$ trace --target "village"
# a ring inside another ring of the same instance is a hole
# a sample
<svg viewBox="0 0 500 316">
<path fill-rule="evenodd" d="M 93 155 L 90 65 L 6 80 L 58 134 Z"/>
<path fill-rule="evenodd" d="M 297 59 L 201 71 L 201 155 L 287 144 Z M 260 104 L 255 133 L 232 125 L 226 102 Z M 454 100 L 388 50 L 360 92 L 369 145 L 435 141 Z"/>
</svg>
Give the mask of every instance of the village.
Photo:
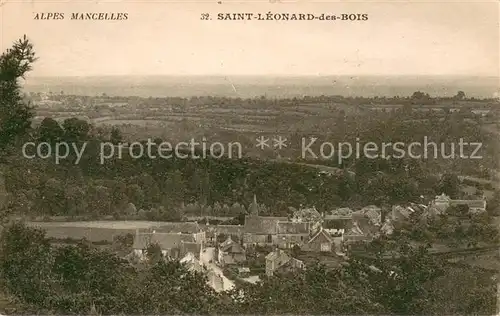
<svg viewBox="0 0 500 316">
<path fill-rule="evenodd" d="M 398 223 L 406 221 L 413 217 L 423 221 L 443 214 L 452 206 L 465 206 L 470 214 L 480 214 L 486 212 L 486 199 L 466 200 L 452 200 L 446 194 L 438 195 L 428 205 L 411 203 L 405 206 L 394 205 L 387 211 L 373 204 L 354 211 L 348 208 L 339 208 L 327 213 L 320 213 L 313 207 L 296 210 L 290 217 L 259 216 L 260 205 L 255 194 L 244 221 L 244 225 L 212 225 L 193 221 L 177 222 L 157 222 L 145 223 L 142 228 L 114 229 L 110 234 L 105 221 L 97 222 L 86 222 L 86 228 L 78 230 L 79 222 L 69 222 L 56 226 L 52 223 L 32 222 L 31 226 L 44 228 L 47 232 L 47 237 L 57 240 L 86 239 L 96 243 L 115 240 L 126 235 L 133 235 L 133 241 L 125 251 L 121 250 L 121 255 L 132 263 L 137 264 L 151 260 L 155 251 L 164 259 L 178 260 L 194 271 L 205 271 L 210 285 L 217 292 L 230 290 L 235 286 L 235 282 L 248 282 L 255 283 L 263 278 L 270 277 L 277 273 L 302 269 L 317 261 L 331 268 L 337 267 L 347 260 L 350 252 L 356 249 L 358 245 L 368 242 L 382 235 L 391 235 Z M 108 234 L 99 233 L 103 229 L 108 229 Z"/>
</svg>

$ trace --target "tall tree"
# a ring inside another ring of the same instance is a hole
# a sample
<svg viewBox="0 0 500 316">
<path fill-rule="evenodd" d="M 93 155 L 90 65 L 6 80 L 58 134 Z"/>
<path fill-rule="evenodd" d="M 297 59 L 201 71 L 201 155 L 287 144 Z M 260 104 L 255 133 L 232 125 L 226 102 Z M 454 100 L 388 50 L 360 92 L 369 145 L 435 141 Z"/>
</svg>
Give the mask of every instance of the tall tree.
<svg viewBox="0 0 500 316">
<path fill-rule="evenodd" d="M 0 149 L 4 149 L 9 145 L 13 144 L 18 137 L 24 135 L 31 125 L 31 120 L 33 116 L 33 109 L 24 100 L 19 82 L 19 79 L 24 79 L 24 75 L 32 69 L 32 65 L 36 59 L 32 44 L 25 36 L 14 43 L 12 48 L 9 49 L 0 56 Z"/>
<path fill-rule="evenodd" d="M 457 196 L 460 191 L 460 180 L 456 174 L 449 173 L 445 173 L 441 178 L 439 189 L 444 193 L 448 195 L 452 198 L 457 198 Z"/>
</svg>

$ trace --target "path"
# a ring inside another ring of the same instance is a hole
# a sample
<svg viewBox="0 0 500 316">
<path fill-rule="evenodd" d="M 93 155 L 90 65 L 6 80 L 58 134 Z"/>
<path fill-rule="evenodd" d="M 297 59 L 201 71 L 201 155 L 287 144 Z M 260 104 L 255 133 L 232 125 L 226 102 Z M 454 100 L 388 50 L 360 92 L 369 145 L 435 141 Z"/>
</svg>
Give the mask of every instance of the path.
<svg viewBox="0 0 500 316">
<path fill-rule="evenodd" d="M 234 288 L 234 282 L 230 280 L 225 276 L 220 268 L 220 267 L 215 264 L 215 248 L 211 247 L 207 247 L 202 254 L 200 260 L 203 266 L 221 276 L 223 280 L 223 291 L 226 291 L 231 289 Z"/>
</svg>

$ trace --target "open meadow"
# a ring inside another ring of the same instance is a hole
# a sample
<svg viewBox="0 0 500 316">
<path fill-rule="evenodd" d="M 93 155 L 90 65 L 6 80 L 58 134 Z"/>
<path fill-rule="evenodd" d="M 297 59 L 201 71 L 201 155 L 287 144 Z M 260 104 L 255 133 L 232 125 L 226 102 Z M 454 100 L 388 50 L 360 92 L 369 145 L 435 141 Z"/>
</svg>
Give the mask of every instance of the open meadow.
<svg viewBox="0 0 500 316">
<path fill-rule="evenodd" d="M 137 230 L 147 230 L 152 228 L 161 226 L 162 222 L 142 221 L 82 221 L 78 222 L 27 222 L 28 226 L 40 228 L 46 231 L 46 237 L 57 240 L 64 240 L 68 239 L 77 240 L 84 238 L 92 242 L 113 242 L 114 238 L 120 235 L 135 234 Z"/>
</svg>

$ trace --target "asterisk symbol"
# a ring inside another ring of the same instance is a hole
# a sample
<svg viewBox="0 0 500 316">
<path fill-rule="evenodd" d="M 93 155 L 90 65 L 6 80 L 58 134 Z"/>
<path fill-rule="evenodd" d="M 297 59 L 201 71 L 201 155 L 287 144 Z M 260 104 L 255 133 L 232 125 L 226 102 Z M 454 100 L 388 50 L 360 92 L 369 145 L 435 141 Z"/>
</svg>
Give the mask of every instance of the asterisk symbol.
<svg viewBox="0 0 500 316">
<path fill-rule="evenodd" d="M 256 147 L 258 147 L 263 150 L 264 148 L 269 147 L 268 140 L 269 142 L 269 139 L 263 136 L 260 136 L 260 137 L 256 139 L 257 143 Z"/>
<path fill-rule="evenodd" d="M 274 143 L 274 147 L 280 149 L 285 148 L 287 147 L 286 143 L 287 139 L 282 137 L 283 136 L 278 136 L 278 137 L 273 139 Z"/>
</svg>

